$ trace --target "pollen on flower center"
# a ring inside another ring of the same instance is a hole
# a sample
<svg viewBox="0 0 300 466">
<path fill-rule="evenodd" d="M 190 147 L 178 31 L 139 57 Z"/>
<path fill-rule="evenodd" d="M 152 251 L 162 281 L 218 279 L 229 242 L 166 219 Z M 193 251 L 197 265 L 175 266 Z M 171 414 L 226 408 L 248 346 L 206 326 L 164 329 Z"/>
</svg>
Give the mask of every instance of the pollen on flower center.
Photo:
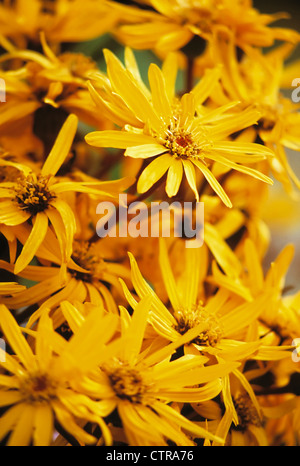
<svg viewBox="0 0 300 466">
<path fill-rule="evenodd" d="M 170 154 L 175 157 L 187 159 L 191 157 L 199 157 L 199 150 L 193 139 L 191 134 L 181 129 L 176 129 L 172 130 L 168 128 L 165 136 L 164 143 L 165 147 L 169 150 Z"/>
<path fill-rule="evenodd" d="M 241 394 L 234 399 L 234 405 L 236 409 L 239 419 L 239 423 L 238 427 L 243 430 L 247 429 L 248 425 L 254 425 L 260 427 L 262 423 L 257 411 L 250 398 L 248 394 Z"/>
<path fill-rule="evenodd" d="M 193 328 L 200 324 L 204 324 L 204 329 L 192 342 L 200 346 L 210 346 L 215 347 L 219 341 L 222 335 L 221 329 L 216 316 L 209 313 L 200 305 L 190 309 L 183 309 L 175 313 L 175 317 L 177 321 L 175 328 L 175 330 L 182 335 L 192 328 Z"/>
<path fill-rule="evenodd" d="M 95 250 L 93 244 L 90 244 L 89 241 L 81 240 L 75 240 L 73 243 L 73 248 L 72 259 L 81 267 L 87 271 L 87 273 L 82 272 L 74 270 L 69 271 L 74 275 L 76 279 L 81 280 L 87 282 L 91 282 L 93 277 L 99 272 L 103 271 L 105 267 L 105 263 L 104 261 Z"/>
<path fill-rule="evenodd" d="M 49 207 L 50 202 L 56 197 L 48 188 L 49 178 L 48 176 L 46 177 L 40 175 L 36 176 L 31 175 L 19 179 L 17 184 L 14 189 L 15 193 L 15 199 L 19 205 L 21 209 L 29 212 L 34 215 L 45 210 Z"/>
<path fill-rule="evenodd" d="M 78 53 L 65 52 L 59 56 L 60 61 L 67 65 L 70 71 L 74 76 L 79 77 L 84 77 L 86 73 L 92 70 L 96 70 L 96 63 L 90 58 L 82 54 Z"/>
<path fill-rule="evenodd" d="M 103 368 L 107 374 L 110 380 L 111 385 L 116 394 L 120 398 L 129 400 L 134 403 L 141 403 L 144 395 L 147 391 L 148 387 L 139 371 L 132 367 L 126 364 L 117 363 L 119 365 L 114 365 L 107 367 Z"/>
<path fill-rule="evenodd" d="M 20 389 L 29 402 L 39 402 L 48 401 L 56 397 L 56 384 L 47 374 L 41 373 L 42 374 L 37 374 L 27 378 L 23 381 L 22 381 Z"/>
</svg>

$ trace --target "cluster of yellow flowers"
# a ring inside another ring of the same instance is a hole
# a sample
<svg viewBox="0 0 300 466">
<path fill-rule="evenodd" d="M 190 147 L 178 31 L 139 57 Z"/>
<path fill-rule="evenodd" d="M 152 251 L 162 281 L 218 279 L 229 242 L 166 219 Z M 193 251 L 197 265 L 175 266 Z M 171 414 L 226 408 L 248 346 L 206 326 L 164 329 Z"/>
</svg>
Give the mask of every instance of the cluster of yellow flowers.
<svg viewBox="0 0 300 466">
<path fill-rule="evenodd" d="M 264 258 L 272 239 L 262 216 L 265 199 L 275 179 L 291 197 L 300 189 L 300 182 L 289 163 L 288 150 L 300 151 L 300 106 L 281 91 L 291 86 L 290 75 L 297 65 L 285 64 L 300 40 L 300 33 L 272 25 L 285 14 L 267 15 L 255 10 L 250 0 L 137 0 L 133 6 L 105 0 L 0 0 L 0 81 L 5 84 L 5 102 L 0 102 L 0 274 L 0 443 L 9 446 L 85 445 L 112 446 L 231 446 L 298 445 L 300 428 L 299 361 L 296 343 L 300 337 L 300 293 L 286 290 L 285 278 L 294 254 L 294 246 L 287 245 L 266 271 Z M 96 233 L 98 203 L 108 201 L 119 208 L 120 194 L 126 194 L 130 201 L 168 201 L 204 203 L 204 244 L 197 248 L 186 247 L 187 238 L 99 237 Z M 78 44 L 109 36 L 108 44 L 118 44 L 119 56 L 108 46 L 99 46 L 98 57 L 103 53 L 104 70 L 92 58 L 78 51 Z M 151 54 L 151 63 L 144 77 L 137 57 L 141 50 Z"/>
</svg>

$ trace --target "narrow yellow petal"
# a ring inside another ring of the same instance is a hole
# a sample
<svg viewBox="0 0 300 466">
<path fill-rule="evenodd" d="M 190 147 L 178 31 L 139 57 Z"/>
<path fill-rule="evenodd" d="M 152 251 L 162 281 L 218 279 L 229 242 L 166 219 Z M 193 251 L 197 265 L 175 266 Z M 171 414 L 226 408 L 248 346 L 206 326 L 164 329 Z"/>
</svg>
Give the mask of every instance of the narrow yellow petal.
<svg viewBox="0 0 300 466">
<path fill-rule="evenodd" d="M 44 176 L 51 175 L 55 175 L 58 171 L 61 166 L 69 153 L 77 130 L 78 122 L 78 118 L 72 113 L 66 120 L 54 144 L 52 149 L 45 162 L 42 169 L 41 174 Z"/>
<path fill-rule="evenodd" d="M 164 80 L 164 76 L 161 70 L 156 64 L 152 63 L 149 67 L 148 73 L 148 77 L 152 95 L 152 99 L 153 105 L 158 115 L 166 119 L 170 118 L 172 112 L 170 103 L 167 95 L 166 88 L 166 84 Z"/>
<path fill-rule="evenodd" d="M 22 403 L 15 405 L 12 407 L 1 416 L 0 431 L 0 441 L 11 431 L 13 430 L 19 419 L 26 405 Z"/>
<path fill-rule="evenodd" d="M 123 131 L 111 130 L 106 130 L 102 131 L 96 131 L 88 134 L 85 138 L 86 142 L 90 145 L 96 147 L 110 147 L 118 149 L 126 149 L 129 147 L 140 146 L 149 144 L 151 145 L 155 143 L 154 139 L 141 133 L 136 133 Z"/>
<path fill-rule="evenodd" d="M 49 446 L 52 440 L 54 427 L 54 418 L 51 407 L 48 405 L 41 404 L 36 407 L 34 415 L 34 423 L 33 438 L 33 442 L 35 446 Z"/>
<path fill-rule="evenodd" d="M 164 239 L 160 239 L 159 244 L 159 261 L 165 287 L 169 298 L 173 308 L 176 311 L 181 310 L 182 304 L 179 297 L 175 280 L 169 259 L 168 254 L 166 243 Z"/>
<path fill-rule="evenodd" d="M 1 320 L 0 318 L 2 332 L 4 334 L 13 350 L 27 369 L 32 369 L 34 363 L 34 359 L 32 351 L 24 337 L 20 328 L 11 313 L 5 305 L 0 304 L 0 312 Z"/>
<path fill-rule="evenodd" d="M 220 184 L 212 173 L 206 166 L 205 164 L 197 160 L 193 160 L 193 162 L 200 170 L 212 188 L 221 199 L 227 207 L 231 208 L 232 204 L 229 198 Z"/>
<path fill-rule="evenodd" d="M 196 182 L 196 176 L 195 169 L 192 163 L 188 160 L 183 160 L 182 162 L 183 164 L 185 175 L 187 179 L 189 185 L 195 195 L 196 201 L 199 202 L 199 195 Z"/>
<path fill-rule="evenodd" d="M 144 170 L 140 176 L 138 182 L 137 189 L 139 193 L 144 193 L 148 191 L 157 181 L 161 179 L 172 163 L 172 157 L 168 154 L 159 156 L 149 164 Z"/>
<path fill-rule="evenodd" d="M 19 274 L 31 261 L 34 257 L 39 247 L 42 243 L 46 235 L 48 227 L 48 219 L 47 215 L 43 212 L 38 212 L 33 221 L 33 226 L 29 236 L 24 245 L 20 255 L 17 260 L 15 264 L 14 273 Z"/>
<path fill-rule="evenodd" d="M 168 151 L 168 149 L 163 146 L 162 145 L 153 143 L 154 144 L 146 144 L 138 146 L 132 147 L 127 148 L 124 154 L 125 156 L 129 156 L 135 158 L 142 158 L 144 159 L 159 155 L 163 153 Z"/>
<path fill-rule="evenodd" d="M 177 160 L 175 158 L 169 168 L 167 177 L 166 186 L 166 192 L 168 196 L 168 197 L 172 197 L 176 195 L 177 194 L 181 184 L 183 172 L 183 166 L 181 160 Z"/>
<path fill-rule="evenodd" d="M 122 357 L 126 361 L 130 364 L 135 364 L 137 360 L 142 344 L 144 340 L 144 335 L 148 317 L 152 302 L 152 297 L 150 295 L 143 298 L 136 307 L 133 314 L 130 325 L 124 336 L 124 346 L 121 351 Z"/>
<path fill-rule="evenodd" d="M 14 203 L 10 201 L 1 201 L 0 210 L 0 223 L 2 223 L 8 226 L 16 226 L 21 224 L 25 222 L 31 217 L 30 213 L 25 211 L 18 208 L 17 204 Z"/>
<path fill-rule="evenodd" d="M 58 211 L 62 218 L 65 230 L 61 232 L 60 228 L 57 230 L 55 232 L 58 237 L 60 236 L 60 243 L 63 244 L 64 242 L 64 233 L 66 238 L 66 249 L 64 257 L 69 259 L 71 257 L 72 251 L 73 240 L 76 232 L 76 222 L 74 214 L 71 208 L 67 203 L 62 200 L 57 198 L 51 202 L 52 207 L 54 207 Z"/>
</svg>

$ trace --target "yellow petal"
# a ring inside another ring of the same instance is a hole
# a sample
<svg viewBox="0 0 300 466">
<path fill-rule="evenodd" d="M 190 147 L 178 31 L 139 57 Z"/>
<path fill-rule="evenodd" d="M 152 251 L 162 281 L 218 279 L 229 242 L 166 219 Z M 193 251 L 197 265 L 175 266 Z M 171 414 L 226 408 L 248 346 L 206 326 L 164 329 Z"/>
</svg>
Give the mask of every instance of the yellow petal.
<svg viewBox="0 0 300 466">
<path fill-rule="evenodd" d="M 172 197 L 176 195 L 178 192 L 182 179 L 183 170 L 183 166 L 181 160 L 177 160 L 175 158 L 169 168 L 167 177 L 166 186 L 166 192 L 168 196 L 168 197 Z"/>
<path fill-rule="evenodd" d="M 182 160 L 183 165 L 185 174 L 189 185 L 195 195 L 196 201 L 199 202 L 199 196 L 197 187 L 196 182 L 196 175 L 194 167 L 192 163 L 188 160 Z"/>
<path fill-rule="evenodd" d="M 164 239 L 160 239 L 159 244 L 159 261 L 164 283 L 167 293 L 173 308 L 176 311 L 180 310 L 182 306 L 177 290 L 177 288 L 175 280 L 169 259 L 168 254 L 166 243 Z"/>
<path fill-rule="evenodd" d="M 227 207 L 231 208 L 232 204 L 229 198 L 220 184 L 209 169 L 201 162 L 197 160 L 193 160 L 193 162 L 200 170 L 212 188 L 224 203 Z"/>
<path fill-rule="evenodd" d="M 139 193 L 144 193 L 148 191 L 157 181 L 161 179 L 172 163 L 172 157 L 168 154 L 158 156 L 158 157 L 149 164 L 143 171 L 138 180 L 137 189 Z"/>
<path fill-rule="evenodd" d="M 48 228 L 48 219 L 47 215 L 43 212 L 38 212 L 33 221 L 33 225 L 32 229 L 28 238 L 23 246 L 21 253 L 17 260 L 15 264 L 14 273 L 19 274 L 31 261 L 34 257 L 39 247 L 42 243 L 46 235 Z"/>
<path fill-rule="evenodd" d="M 71 257 L 72 251 L 73 240 L 76 232 L 76 222 L 74 214 L 71 208 L 67 203 L 62 200 L 57 198 L 51 202 L 51 206 L 55 208 L 61 216 L 64 226 L 64 231 L 61 231 L 60 228 L 57 230 L 55 232 L 58 237 L 60 236 L 60 241 L 62 245 L 64 242 L 64 233 L 66 238 L 66 250 L 64 256 L 69 259 Z"/>
<path fill-rule="evenodd" d="M 42 169 L 41 173 L 43 176 L 52 175 L 56 174 L 66 158 L 71 148 L 77 129 L 78 122 L 78 118 L 72 113 L 67 119 L 64 124 L 54 144 L 52 149 L 45 162 Z"/>
<path fill-rule="evenodd" d="M 1 327 L 3 334 L 4 334 L 13 350 L 24 365 L 28 369 L 32 369 L 34 363 L 34 359 L 32 351 L 24 337 L 20 328 L 11 313 L 4 304 L 0 304 Z"/>
<path fill-rule="evenodd" d="M 110 147 L 118 149 L 125 149 L 129 147 L 151 144 L 151 145 L 155 143 L 154 139 L 141 133 L 136 133 L 123 131 L 109 130 L 103 131 L 96 131 L 88 134 L 85 138 L 86 142 L 90 145 L 96 147 Z"/>
<path fill-rule="evenodd" d="M 158 115 L 166 119 L 170 118 L 172 112 L 169 100 L 167 94 L 165 81 L 162 72 L 156 64 L 152 63 L 149 67 L 148 73 L 148 77 L 151 90 L 152 94 L 152 99 L 153 105 Z"/>
<path fill-rule="evenodd" d="M 33 440 L 34 446 L 49 446 L 52 440 L 53 435 L 54 423 L 54 419 L 51 407 L 48 405 L 41 404 L 36 406 L 34 416 L 34 421 Z"/>
<path fill-rule="evenodd" d="M 25 222 L 31 217 L 30 213 L 20 209 L 18 207 L 16 204 L 10 201 L 2 201 L 0 205 L 0 223 L 2 223 L 9 226 L 14 226 L 19 225 Z"/>
<path fill-rule="evenodd" d="M 125 156 L 129 156 L 135 158 L 142 158 L 144 159 L 159 155 L 163 153 L 168 151 L 168 149 L 163 146 L 162 145 L 153 143 L 154 144 L 146 144 L 138 146 L 132 147 L 127 148 L 124 154 Z"/>
</svg>

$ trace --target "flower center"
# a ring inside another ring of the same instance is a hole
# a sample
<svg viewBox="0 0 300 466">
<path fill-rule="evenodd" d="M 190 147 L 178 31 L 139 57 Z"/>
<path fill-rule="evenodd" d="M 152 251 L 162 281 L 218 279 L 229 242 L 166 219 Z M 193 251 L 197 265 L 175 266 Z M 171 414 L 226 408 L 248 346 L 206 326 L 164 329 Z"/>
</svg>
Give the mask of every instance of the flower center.
<svg viewBox="0 0 300 466">
<path fill-rule="evenodd" d="M 92 70 L 97 70 L 96 63 L 92 59 L 83 55 L 84 54 L 67 52 L 59 55 L 59 60 L 65 64 L 66 64 L 73 76 L 77 77 L 84 78 L 87 73 Z"/>
<path fill-rule="evenodd" d="M 75 270 L 69 270 L 74 275 L 76 279 L 81 280 L 87 282 L 91 282 L 93 278 L 103 271 L 105 267 L 105 262 L 99 255 L 95 249 L 94 245 L 84 240 L 75 240 L 73 243 L 73 249 L 72 258 L 79 266 L 88 271 L 87 273 L 80 272 Z"/>
<path fill-rule="evenodd" d="M 50 202 L 56 197 L 48 188 L 49 176 L 45 177 L 40 175 L 36 176 L 34 175 L 30 175 L 23 178 L 19 178 L 18 183 L 14 188 L 15 192 L 15 199 L 19 205 L 21 209 L 29 212 L 34 215 L 45 210 L 49 207 Z"/>
<path fill-rule="evenodd" d="M 251 400 L 248 394 L 242 394 L 234 399 L 234 405 L 236 409 L 238 416 L 239 420 L 239 424 L 237 427 L 245 431 L 249 425 L 254 425 L 260 427 L 262 424 L 256 409 Z"/>
<path fill-rule="evenodd" d="M 110 380 L 111 385 L 117 396 L 122 399 L 128 400 L 134 403 L 141 403 L 144 395 L 147 391 L 148 387 L 139 371 L 129 365 L 119 362 L 116 366 L 116 364 L 103 368 Z"/>
<path fill-rule="evenodd" d="M 193 140 L 191 133 L 186 132 L 182 129 L 177 129 L 171 130 L 169 126 L 166 132 L 164 140 L 164 145 L 169 151 L 171 155 L 178 158 L 182 158 L 186 159 L 192 157 L 199 157 L 199 151 L 198 147 Z"/>
<path fill-rule="evenodd" d="M 208 313 L 200 304 L 192 309 L 184 309 L 177 311 L 174 315 L 177 321 L 175 328 L 177 332 L 183 335 L 189 330 L 195 327 L 200 324 L 204 324 L 204 329 L 192 342 L 200 346 L 209 346 L 213 347 L 217 345 L 221 338 L 222 334 L 220 326 L 218 320 L 215 315 Z"/>
<path fill-rule="evenodd" d="M 21 385 L 21 391 L 26 397 L 29 402 L 39 402 L 48 401 L 56 397 L 56 383 L 45 374 L 36 374 L 31 377 L 24 380 Z"/>
</svg>

